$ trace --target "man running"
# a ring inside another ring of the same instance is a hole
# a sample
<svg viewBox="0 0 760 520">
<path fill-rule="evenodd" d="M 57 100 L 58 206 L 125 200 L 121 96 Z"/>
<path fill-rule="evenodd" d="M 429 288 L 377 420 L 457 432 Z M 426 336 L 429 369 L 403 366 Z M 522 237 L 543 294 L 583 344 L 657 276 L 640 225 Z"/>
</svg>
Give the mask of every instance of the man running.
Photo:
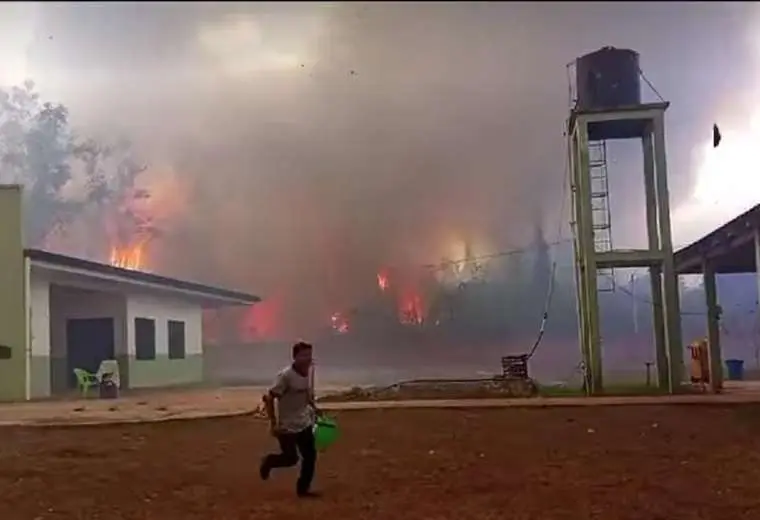
<svg viewBox="0 0 760 520">
<path fill-rule="evenodd" d="M 270 423 L 270 431 L 280 444 L 280 453 L 270 454 L 264 457 L 260 466 L 260 475 L 263 480 L 268 479 L 272 469 L 296 466 L 301 457 L 300 473 L 296 486 L 297 496 L 305 498 L 318 496 L 310 490 L 315 470 L 316 452 L 313 428 L 316 414 L 320 413 L 315 406 L 310 374 L 313 348 L 311 344 L 299 341 L 292 348 L 293 363 L 279 373 L 274 384 L 263 398 Z"/>
</svg>

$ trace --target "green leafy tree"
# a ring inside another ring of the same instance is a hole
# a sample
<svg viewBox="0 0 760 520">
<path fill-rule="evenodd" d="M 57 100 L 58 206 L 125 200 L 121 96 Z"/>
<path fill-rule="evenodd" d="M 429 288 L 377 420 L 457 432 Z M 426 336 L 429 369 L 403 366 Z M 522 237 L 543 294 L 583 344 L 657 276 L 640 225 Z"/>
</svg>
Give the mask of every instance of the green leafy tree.
<svg viewBox="0 0 760 520">
<path fill-rule="evenodd" d="M 150 229 L 153 224 L 134 212 L 129 200 L 149 197 L 147 192 L 135 188 L 135 181 L 145 167 L 136 160 L 129 142 L 122 142 L 115 145 L 103 145 L 92 139 L 78 137 L 70 127 L 68 110 L 64 105 L 42 102 L 33 82 L 27 81 L 23 85 L 0 89 L 0 182 L 22 184 L 25 188 L 24 220 L 27 243 L 34 247 L 44 246 L 47 237 L 64 229 L 87 210 L 103 215 L 107 212 L 112 212 L 116 222 L 129 233 L 142 229 Z M 83 188 L 73 195 L 66 193 L 65 187 L 72 181 L 75 170 L 84 173 Z"/>
</svg>

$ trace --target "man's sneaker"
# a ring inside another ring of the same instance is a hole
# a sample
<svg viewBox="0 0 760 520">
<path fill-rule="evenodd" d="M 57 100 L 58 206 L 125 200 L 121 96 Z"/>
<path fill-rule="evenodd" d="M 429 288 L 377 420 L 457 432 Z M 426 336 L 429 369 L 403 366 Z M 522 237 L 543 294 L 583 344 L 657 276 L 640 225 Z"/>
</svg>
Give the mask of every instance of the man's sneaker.
<svg viewBox="0 0 760 520">
<path fill-rule="evenodd" d="M 301 498 L 309 499 L 320 498 L 322 494 L 315 492 L 310 491 L 300 492 L 301 491 L 297 492 L 297 497 Z"/>
<path fill-rule="evenodd" d="M 259 469 L 260 478 L 263 480 L 268 480 L 269 477 L 271 472 L 271 468 L 270 467 L 267 463 L 267 459 L 265 456 L 261 461 Z"/>
</svg>

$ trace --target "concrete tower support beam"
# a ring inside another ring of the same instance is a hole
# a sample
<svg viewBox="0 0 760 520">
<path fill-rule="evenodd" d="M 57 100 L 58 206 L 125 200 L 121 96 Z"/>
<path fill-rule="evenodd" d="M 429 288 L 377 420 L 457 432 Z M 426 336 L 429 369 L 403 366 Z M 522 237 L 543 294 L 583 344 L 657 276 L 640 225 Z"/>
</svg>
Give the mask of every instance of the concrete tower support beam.
<svg viewBox="0 0 760 520">
<path fill-rule="evenodd" d="M 707 310 L 707 324 L 708 356 L 710 375 L 709 375 L 711 391 L 717 394 L 722 389 L 723 380 L 719 323 L 719 309 L 717 295 L 716 273 L 712 264 L 707 261 L 703 261 L 703 279 Z"/>
<path fill-rule="evenodd" d="M 649 269 L 651 292 L 654 340 L 656 356 L 655 360 L 658 379 L 658 385 L 661 389 L 669 386 L 669 368 L 666 344 L 666 337 L 663 313 L 662 270 L 661 265 L 651 265 Z M 646 212 L 648 246 L 650 250 L 659 250 L 659 231 L 657 215 L 657 195 L 655 183 L 655 175 L 654 142 L 651 133 L 647 133 L 642 137 L 642 142 Z"/>
<path fill-rule="evenodd" d="M 588 375 L 590 393 L 602 392 L 602 356 L 597 289 L 597 270 L 603 268 L 624 268 L 637 267 L 648 268 L 651 278 L 654 336 L 659 384 L 673 392 L 681 385 L 683 374 L 683 355 L 678 284 L 673 258 L 664 127 L 664 115 L 668 103 L 656 103 L 612 110 L 572 111 L 569 119 L 568 134 L 572 180 L 574 231 L 581 349 Z M 601 253 L 596 251 L 592 213 L 591 170 L 589 162 L 589 141 L 599 141 L 635 138 L 641 140 L 644 159 L 643 179 L 646 197 L 647 248 L 639 250 L 612 250 Z"/>
<path fill-rule="evenodd" d="M 664 109 L 655 116 L 652 129 L 654 144 L 655 172 L 659 235 L 659 250 L 664 253 L 662 264 L 663 284 L 663 317 L 665 322 L 667 349 L 670 369 L 669 376 L 669 389 L 671 393 L 677 391 L 683 380 L 683 352 L 680 309 L 678 276 L 675 269 L 672 239 L 665 140 Z"/>
</svg>

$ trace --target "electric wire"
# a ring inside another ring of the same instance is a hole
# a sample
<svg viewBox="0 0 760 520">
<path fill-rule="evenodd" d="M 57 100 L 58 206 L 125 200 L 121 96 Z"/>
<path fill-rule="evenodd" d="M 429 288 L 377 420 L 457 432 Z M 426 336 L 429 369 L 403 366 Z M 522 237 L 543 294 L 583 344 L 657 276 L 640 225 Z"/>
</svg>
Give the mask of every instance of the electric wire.
<svg viewBox="0 0 760 520">
<path fill-rule="evenodd" d="M 662 308 L 662 305 L 659 305 L 652 301 L 648 299 L 635 294 L 623 286 L 619 286 L 617 289 L 633 299 L 649 305 L 653 307 Z M 683 316 L 705 316 L 707 312 L 691 311 L 687 311 L 681 310 L 680 314 Z"/>
<path fill-rule="evenodd" d="M 645 83 L 652 91 L 659 100 L 664 103 L 666 101 L 663 97 L 646 76 L 640 67 L 638 71 L 641 78 Z"/>
<path fill-rule="evenodd" d="M 474 256 L 452 260 L 445 260 L 439 263 L 401 264 L 395 264 L 384 268 L 391 271 L 407 268 L 420 268 L 434 271 L 445 270 L 452 266 L 466 264 L 472 262 L 494 259 L 503 258 L 526 253 L 533 249 L 533 245 L 503 250 L 493 253 Z M 563 239 L 547 242 L 546 246 L 553 247 L 571 242 L 571 239 Z"/>
<path fill-rule="evenodd" d="M 533 345 L 526 356 L 526 360 L 530 360 L 536 352 L 540 345 L 543 339 L 548 321 L 554 294 L 557 265 L 556 255 L 552 262 L 543 312 L 538 333 Z M 557 231 L 557 242 L 563 241 L 563 227 L 564 221 L 563 217 L 565 209 L 566 200 L 568 193 L 568 186 L 570 182 L 569 167 L 569 159 L 565 156 L 564 171 L 562 178 L 561 205 L 559 215 Z"/>
</svg>

